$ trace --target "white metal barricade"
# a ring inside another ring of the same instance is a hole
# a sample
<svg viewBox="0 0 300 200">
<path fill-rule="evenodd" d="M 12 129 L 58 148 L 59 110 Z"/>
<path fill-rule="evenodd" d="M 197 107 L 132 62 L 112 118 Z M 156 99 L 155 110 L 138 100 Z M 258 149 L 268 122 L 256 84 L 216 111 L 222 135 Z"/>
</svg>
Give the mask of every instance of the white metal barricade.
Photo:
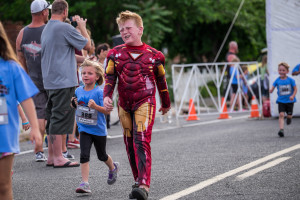
<svg viewBox="0 0 300 200">
<path fill-rule="evenodd" d="M 245 65 L 252 73 L 253 78 L 245 83 L 245 85 L 248 89 L 248 93 L 255 97 L 257 101 L 260 114 L 262 113 L 261 86 L 258 62 L 249 62 L 229 63 L 225 63 L 210 63 L 182 64 L 180 65 L 176 64 L 172 65 L 173 90 L 177 123 L 179 123 L 178 119 L 182 117 L 184 118 L 188 117 L 190 113 L 189 100 L 192 99 L 194 103 L 197 116 L 221 114 L 227 104 L 222 104 L 222 98 L 227 99 L 231 92 L 231 85 L 233 78 L 231 75 L 230 80 L 225 81 L 227 76 L 225 72 L 231 67 L 233 67 L 232 75 L 236 73 L 240 78 L 237 79 L 238 83 L 238 88 L 233 103 L 234 106 L 238 100 L 239 102 L 239 107 L 237 111 L 233 111 L 233 106 L 228 112 L 232 113 L 251 112 L 251 108 L 247 100 L 246 102 L 248 109 L 242 109 L 242 99 L 246 99 L 246 95 L 241 88 L 242 84 L 242 78 L 246 78 L 241 66 Z M 212 81 L 217 93 L 216 97 L 213 95 L 207 83 Z M 198 88 L 205 88 L 209 96 L 208 98 L 204 98 Z M 253 79 L 257 87 L 257 91 L 258 95 L 255 95 L 252 84 Z M 223 87 L 224 88 L 223 95 L 222 92 Z M 254 67 L 255 71 L 252 72 Z"/>
</svg>

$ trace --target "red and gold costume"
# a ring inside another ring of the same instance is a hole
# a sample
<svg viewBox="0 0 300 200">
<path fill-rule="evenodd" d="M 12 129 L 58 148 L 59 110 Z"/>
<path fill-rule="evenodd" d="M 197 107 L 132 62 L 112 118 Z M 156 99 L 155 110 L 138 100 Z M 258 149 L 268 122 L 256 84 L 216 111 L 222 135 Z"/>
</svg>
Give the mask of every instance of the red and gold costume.
<svg viewBox="0 0 300 200">
<path fill-rule="evenodd" d="M 107 55 L 107 65 L 105 71 L 105 80 L 104 97 L 108 97 L 112 98 L 113 91 L 118 78 L 118 90 L 119 96 L 118 105 L 118 109 L 120 121 L 123 128 L 125 146 L 135 181 L 145 185 L 150 186 L 151 168 L 151 147 L 150 147 L 152 128 L 154 123 L 156 108 L 155 94 L 157 85 L 158 91 L 160 95 L 162 108 L 170 108 L 170 100 L 165 75 L 165 68 L 164 70 L 165 59 L 163 54 L 145 43 L 141 46 L 129 46 L 125 44 L 113 48 Z"/>
</svg>

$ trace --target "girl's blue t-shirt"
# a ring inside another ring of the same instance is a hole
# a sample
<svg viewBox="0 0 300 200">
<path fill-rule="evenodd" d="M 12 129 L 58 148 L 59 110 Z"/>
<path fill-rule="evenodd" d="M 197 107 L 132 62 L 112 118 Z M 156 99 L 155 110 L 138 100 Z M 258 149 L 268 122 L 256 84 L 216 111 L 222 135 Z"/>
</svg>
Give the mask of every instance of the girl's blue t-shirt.
<svg viewBox="0 0 300 200">
<path fill-rule="evenodd" d="M 1 107 L 2 111 L 1 112 L 2 117 L 4 117 L 5 113 L 2 113 L 6 106 L 7 110 L 8 123 L 0 123 L 0 153 L 8 152 L 15 153 L 20 153 L 19 142 L 19 135 L 20 131 L 19 122 L 19 115 L 17 107 L 19 102 L 21 103 L 39 92 L 37 88 L 30 78 L 20 65 L 14 61 L 6 61 L 0 58 L 0 89 Z"/>
<path fill-rule="evenodd" d="M 103 90 L 98 86 L 93 89 L 94 90 L 86 91 L 84 90 L 84 86 L 81 86 L 76 89 L 75 93 L 77 98 L 78 105 L 85 106 L 87 106 L 90 99 L 93 99 L 98 106 L 104 106 L 103 103 Z M 107 132 L 105 115 L 102 113 L 97 111 L 97 124 L 95 125 L 89 125 L 81 123 L 77 121 L 78 129 L 79 133 L 83 131 L 89 134 L 91 134 L 101 136 L 107 136 Z"/>
<path fill-rule="evenodd" d="M 276 87 L 277 87 L 277 91 L 278 97 L 276 103 L 292 103 L 296 102 L 296 96 L 292 102 L 289 98 L 294 92 L 295 80 L 289 77 L 288 77 L 285 79 L 284 80 L 279 77 L 274 81 L 273 86 Z"/>
</svg>

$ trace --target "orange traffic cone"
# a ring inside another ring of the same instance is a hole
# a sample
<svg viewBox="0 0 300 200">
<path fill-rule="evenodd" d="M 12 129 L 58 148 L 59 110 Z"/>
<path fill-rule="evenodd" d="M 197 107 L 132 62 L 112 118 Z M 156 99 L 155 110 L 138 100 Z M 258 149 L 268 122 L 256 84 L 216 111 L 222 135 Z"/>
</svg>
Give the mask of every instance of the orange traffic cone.
<svg viewBox="0 0 300 200">
<path fill-rule="evenodd" d="M 232 118 L 228 115 L 226 102 L 224 97 L 222 97 L 222 106 L 220 107 L 223 107 L 222 113 L 220 115 L 218 119 L 228 119 Z M 224 104 L 224 108 L 223 106 Z"/>
<path fill-rule="evenodd" d="M 195 107 L 193 101 L 193 99 L 190 99 L 189 102 L 189 115 L 187 119 L 185 120 L 190 121 L 195 120 L 199 120 L 199 119 L 196 114 Z"/>
<path fill-rule="evenodd" d="M 255 96 L 252 96 L 251 105 L 251 113 L 250 118 L 257 118 L 259 117 L 259 113 L 258 104 Z"/>
</svg>

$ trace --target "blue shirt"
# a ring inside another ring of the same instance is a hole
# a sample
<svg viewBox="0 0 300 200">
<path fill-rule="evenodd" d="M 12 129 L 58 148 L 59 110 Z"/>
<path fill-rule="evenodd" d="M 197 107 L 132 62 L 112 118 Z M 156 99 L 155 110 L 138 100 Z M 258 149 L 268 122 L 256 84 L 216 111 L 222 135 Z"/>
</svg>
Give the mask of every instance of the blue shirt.
<svg viewBox="0 0 300 200">
<path fill-rule="evenodd" d="M 232 83 L 231 84 L 237 85 L 238 83 L 237 77 L 238 75 L 238 69 L 239 71 L 238 66 L 231 66 L 230 69 L 230 76 L 233 76 Z M 233 75 L 233 73 L 234 69 L 235 71 Z"/>
<path fill-rule="evenodd" d="M 273 86 L 276 87 L 277 87 L 277 91 L 278 97 L 276 103 L 292 103 L 296 102 L 296 96 L 292 102 L 289 98 L 293 93 L 294 92 L 295 80 L 289 77 L 283 80 L 279 77 L 274 81 Z"/>
<path fill-rule="evenodd" d="M 295 66 L 292 72 L 293 73 L 299 71 L 300 64 L 299 64 Z"/>
<path fill-rule="evenodd" d="M 90 99 L 93 99 L 98 106 L 104 106 L 103 103 L 103 90 L 98 86 L 93 89 L 94 90 L 86 91 L 84 90 L 84 86 L 81 86 L 76 89 L 75 93 L 77 97 L 77 99 L 78 105 L 85 106 L 87 106 Z M 78 129 L 79 133 L 83 131 L 90 134 L 101 136 L 106 136 L 107 134 L 106 121 L 105 116 L 103 113 L 99 112 L 97 114 L 97 125 L 89 125 L 81 123 L 77 121 Z"/>
<path fill-rule="evenodd" d="M 21 66 L 14 61 L 6 61 L 0 58 L 0 98 L 5 98 L 7 106 L 8 124 L 0 124 L 0 152 L 2 153 L 7 152 L 18 153 L 20 152 L 19 143 L 19 135 L 20 131 L 19 124 L 19 114 L 17 108 L 18 102 L 22 102 L 27 99 L 33 96 L 39 92 L 35 85 L 30 78 L 26 73 L 21 67 Z"/>
</svg>

